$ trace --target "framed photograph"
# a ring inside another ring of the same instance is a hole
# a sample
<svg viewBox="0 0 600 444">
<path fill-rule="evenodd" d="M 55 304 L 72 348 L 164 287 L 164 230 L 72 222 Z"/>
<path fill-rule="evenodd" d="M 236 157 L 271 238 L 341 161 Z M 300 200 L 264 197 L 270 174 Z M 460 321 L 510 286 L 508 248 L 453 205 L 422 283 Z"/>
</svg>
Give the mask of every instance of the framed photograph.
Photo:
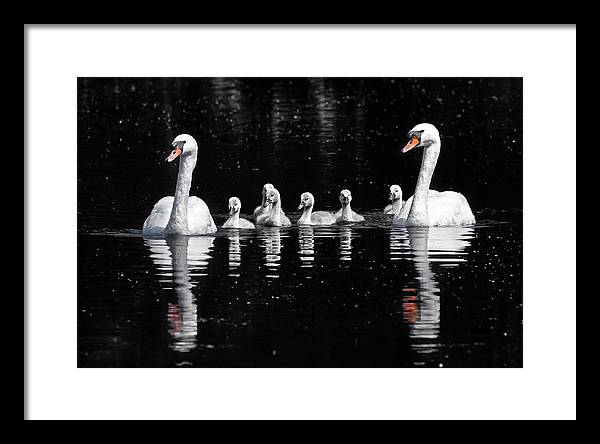
<svg viewBox="0 0 600 444">
<path fill-rule="evenodd" d="M 553 262 L 549 240 L 555 231 L 557 202 L 575 217 L 575 146 L 566 157 L 555 157 L 575 128 L 575 27 L 536 28 L 370 27 L 246 27 L 226 26 L 72 27 L 26 26 L 27 232 L 26 357 L 29 418 L 224 419 L 445 419 L 574 418 L 575 406 L 575 312 L 575 294 L 561 291 L 575 282 L 575 263 Z M 559 376 L 556 401 L 537 408 L 548 381 Z M 189 390 L 177 414 L 164 407 L 177 396 L 174 380 Z M 575 248 L 574 237 L 558 255 L 566 259 Z M 60 407 L 51 408 L 57 389 L 63 393 Z M 412 406 L 397 406 L 398 396 L 410 398 Z M 552 355 L 560 348 L 560 363 Z"/>
<path fill-rule="evenodd" d="M 78 173 L 78 367 L 522 367 L 522 126 L 522 78 L 266 78 L 82 78 L 78 79 L 77 163 Z"/>
</svg>

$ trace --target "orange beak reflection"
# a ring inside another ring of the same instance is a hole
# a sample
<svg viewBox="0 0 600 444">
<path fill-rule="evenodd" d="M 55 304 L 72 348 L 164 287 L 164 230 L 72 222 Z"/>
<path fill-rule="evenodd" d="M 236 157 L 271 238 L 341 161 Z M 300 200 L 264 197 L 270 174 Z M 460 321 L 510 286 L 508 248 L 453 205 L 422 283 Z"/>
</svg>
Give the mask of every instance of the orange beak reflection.
<svg viewBox="0 0 600 444">
<path fill-rule="evenodd" d="M 180 154 L 181 156 L 182 151 L 179 147 L 175 147 L 173 150 L 166 159 L 167 162 L 171 162 L 176 159 Z"/>
<path fill-rule="evenodd" d="M 405 153 L 409 151 L 415 147 L 420 143 L 419 139 L 415 136 L 412 136 L 411 140 L 408 142 L 402 150 L 402 153 Z"/>
</svg>

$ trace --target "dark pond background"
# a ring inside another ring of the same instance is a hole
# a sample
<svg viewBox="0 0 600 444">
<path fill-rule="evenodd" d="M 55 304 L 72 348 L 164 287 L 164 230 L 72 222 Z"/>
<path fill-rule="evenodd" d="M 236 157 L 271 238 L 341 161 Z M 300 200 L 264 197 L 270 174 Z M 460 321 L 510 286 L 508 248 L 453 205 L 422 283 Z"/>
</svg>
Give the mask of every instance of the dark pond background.
<svg viewBox="0 0 600 444">
<path fill-rule="evenodd" d="M 238 78 L 79 78 L 78 85 L 78 362 L 81 367 L 140 366 L 422 366 L 491 367 L 522 366 L 522 78 Z M 351 189 L 354 209 L 367 216 L 366 224 L 304 229 L 260 229 L 250 232 L 220 231 L 213 236 L 185 239 L 143 239 L 139 229 L 157 199 L 173 193 L 178 166 L 163 162 L 174 136 L 185 132 L 195 136 L 200 148 L 191 193 L 205 199 L 218 225 L 224 223 L 228 197 L 236 195 L 243 201 L 242 213 L 250 213 L 259 202 L 262 183 L 273 182 L 281 192 L 283 207 L 295 222 L 300 193 L 310 190 L 315 196 L 317 209 L 337 209 L 340 189 Z M 390 226 L 390 218 L 381 215 L 390 184 L 400 184 L 406 197 L 412 195 L 420 164 L 421 151 L 400 155 L 407 131 L 422 121 L 434 123 L 442 134 L 442 149 L 431 188 L 460 191 L 467 197 L 479 222 L 474 227 L 407 230 Z"/>
</svg>

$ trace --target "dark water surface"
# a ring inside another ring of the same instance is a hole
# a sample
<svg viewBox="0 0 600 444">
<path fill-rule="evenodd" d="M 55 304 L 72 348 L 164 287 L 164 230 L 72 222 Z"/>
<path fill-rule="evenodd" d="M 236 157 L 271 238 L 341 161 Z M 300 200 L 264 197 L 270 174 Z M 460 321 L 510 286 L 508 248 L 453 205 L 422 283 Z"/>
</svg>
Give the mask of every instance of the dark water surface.
<svg viewBox="0 0 600 444">
<path fill-rule="evenodd" d="M 522 79 L 78 79 L 78 365 L 82 367 L 256 366 L 449 367 L 522 367 Z M 366 223 L 321 227 L 260 228 L 252 231 L 220 230 L 211 237 L 143 238 L 139 229 L 156 201 L 174 190 L 177 166 L 163 163 L 173 136 L 185 132 L 197 138 L 200 150 L 191 193 L 205 199 L 218 225 L 223 224 L 229 196 L 241 197 L 244 214 L 259 204 L 261 184 L 272 181 L 282 193 L 283 208 L 294 222 L 300 215 L 294 210 L 303 191 L 313 192 L 317 209 L 337 210 L 340 189 L 352 189 L 354 209 L 367 216 Z M 391 218 L 381 214 L 390 184 L 400 183 L 407 198 L 413 191 L 420 163 L 420 151 L 398 156 L 407 131 L 422 120 L 436 124 L 442 133 L 442 150 L 431 188 L 461 191 L 468 199 L 479 222 L 473 227 L 412 229 L 391 226 Z"/>
<path fill-rule="evenodd" d="M 143 239 L 139 232 L 80 233 L 79 366 L 332 366 L 424 366 L 493 367 L 522 365 L 521 238 L 520 213 L 479 213 L 482 222 L 473 227 L 414 229 L 392 227 L 384 215 L 367 214 L 370 223 L 328 227 L 272 228 L 221 231 L 212 236 Z"/>
</svg>

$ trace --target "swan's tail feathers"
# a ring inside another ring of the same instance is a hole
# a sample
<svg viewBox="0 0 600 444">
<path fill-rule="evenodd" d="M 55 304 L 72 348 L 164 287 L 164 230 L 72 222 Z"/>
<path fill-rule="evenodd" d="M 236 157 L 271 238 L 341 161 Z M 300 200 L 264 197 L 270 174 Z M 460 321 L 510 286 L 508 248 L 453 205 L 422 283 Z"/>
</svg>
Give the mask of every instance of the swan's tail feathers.
<svg viewBox="0 0 600 444">
<path fill-rule="evenodd" d="M 213 233 L 217 231 L 217 228 L 215 223 L 212 217 L 209 212 L 210 224 L 208 228 L 208 232 L 211 233 Z"/>
<path fill-rule="evenodd" d="M 458 210 L 456 214 L 456 220 L 454 225 L 470 225 L 476 223 L 474 215 L 466 198 L 462 193 L 456 193 L 456 194 L 460 200 L 460 205 L 458 205 Z"/>
</svg>

